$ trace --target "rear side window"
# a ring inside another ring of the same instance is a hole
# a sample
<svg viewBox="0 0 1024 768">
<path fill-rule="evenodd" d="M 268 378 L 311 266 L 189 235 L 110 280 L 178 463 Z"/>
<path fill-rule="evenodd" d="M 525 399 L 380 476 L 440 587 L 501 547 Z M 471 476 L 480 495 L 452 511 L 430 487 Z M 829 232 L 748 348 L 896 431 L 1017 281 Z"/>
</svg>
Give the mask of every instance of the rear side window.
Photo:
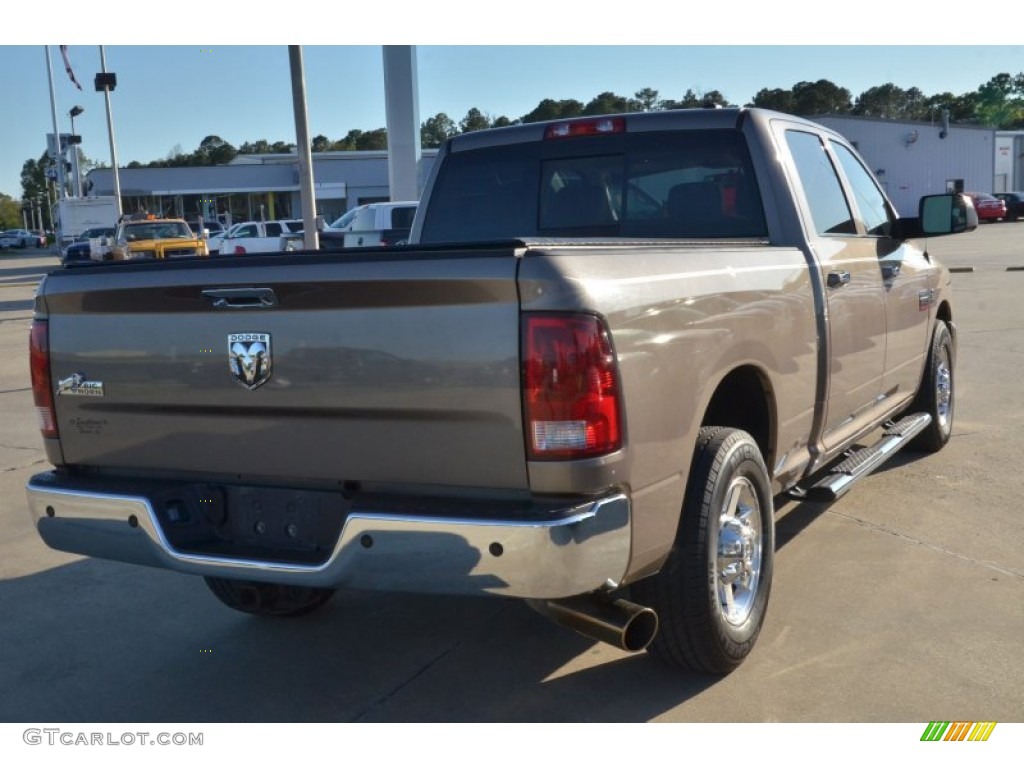
<svg viewBox="0 0 1024 768">
<path fill-rule="evenodd" d="M 443 166 L 431 194 L 421 235 L 421 242 L 468 242 L 506 239 L 537 234 L 537 198 L 540 156 L 540 143 L 526 143 L 451 153 L 445 157 Z"/>
<path fill-rule="evenodd" d="M 416 206 L 405 206 L 392 209 L 391 220 L 391 228 L 399 229 L 406 228 L 411 228 L 416 210 Z"/>
<path fill-rule="evenodd" d="M 459 242 L 526 237 L 747 238 L 767 236 L 762 203 L 743 135 L 737 130 L 698 130 L 665 132 L 645 132 L 615 136 L 560 140 L 557 145 L 538 142 L 453 153 L 447 157 L 431 195 L 421 237 L 422 242 Z"/>
</svg>

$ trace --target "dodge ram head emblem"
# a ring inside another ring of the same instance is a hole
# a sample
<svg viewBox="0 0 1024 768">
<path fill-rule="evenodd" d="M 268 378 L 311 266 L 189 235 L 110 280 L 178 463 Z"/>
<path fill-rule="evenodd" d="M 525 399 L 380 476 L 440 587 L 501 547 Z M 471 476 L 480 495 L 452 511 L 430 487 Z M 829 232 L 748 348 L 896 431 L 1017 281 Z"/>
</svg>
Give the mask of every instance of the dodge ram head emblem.
<svg viewBox="0 0 1024 768">
<path fill-rule="evenodd" d="M 233 377 L 238 383 L 250 390 L 254 390 L 267 382 L 272 372 L 271 338 L 269 333 L 234 333 L 228 335 L 229 366 Z"/>
</svg>

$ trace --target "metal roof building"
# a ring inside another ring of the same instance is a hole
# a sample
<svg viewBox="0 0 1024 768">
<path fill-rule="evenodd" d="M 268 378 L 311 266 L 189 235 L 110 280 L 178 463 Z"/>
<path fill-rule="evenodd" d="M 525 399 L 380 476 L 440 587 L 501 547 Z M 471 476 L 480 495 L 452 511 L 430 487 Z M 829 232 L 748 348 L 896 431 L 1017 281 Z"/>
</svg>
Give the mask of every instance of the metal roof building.
<svg viewBox="0 0 1024 768">
<path fill-rule="evenodd" d="M 940 122 L 900 122 L 882 119 L 847 116 L 819 116 L 811 119 L 838 132 L 855 145 L 886 191 L 901 216 L 917 216 L 919 199 L 924 195 L 958 191 L 992 192 L 995 188 L 996 131 L 991 128 L 953 123 L 945 126 Z"/>
<path fill-rule="evenodd" d="M 301 216 L 298 168 L 296 154 L 267 154 L 263 155 L 240 155 L 228 165 L 161 168 L 122 168 L 119 172 L 124 212 L 144 209 L 152 213 L 190 218 L 201 215 L 206 219 L 220 218 L 227 225 L 233 221 L 290 218 Z M 330 222 L 352 207 L 366 203 L 390 200 L 387 151 L 318 152 L 312 156 L 317 212 Z M 113 195 L 113 172 L 102 168 L 89 171 L 87 183 L 89 195 Z M 418 172 L 421 189 L 438 150 L 423 150 Z"/>
</svg>

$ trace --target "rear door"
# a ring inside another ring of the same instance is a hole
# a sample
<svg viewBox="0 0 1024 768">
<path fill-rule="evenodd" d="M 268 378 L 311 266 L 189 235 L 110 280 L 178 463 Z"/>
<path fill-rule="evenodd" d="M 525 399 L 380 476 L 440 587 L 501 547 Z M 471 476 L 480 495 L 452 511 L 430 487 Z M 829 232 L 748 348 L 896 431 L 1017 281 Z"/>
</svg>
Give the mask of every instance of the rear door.
<svg viewBox="0 0 1024 768">
<path fill-rule="evenodd" d="M 210 264 L 129 264 L 59 273 L 45 282 L 54 385 L 79 373 L 85 381 L 101 383 L 102 396 L 58 395 L 55 399 L 66 463 L 142 472 L 209 473 L 236 478 L 302 479 L 317 483 L 345 481 L 518 489 L 527 488 L 520 404 L 517 262 L 511 248 L 484 251 L 444 251 L 408 256 L 261 257 Z"/>
</svg>

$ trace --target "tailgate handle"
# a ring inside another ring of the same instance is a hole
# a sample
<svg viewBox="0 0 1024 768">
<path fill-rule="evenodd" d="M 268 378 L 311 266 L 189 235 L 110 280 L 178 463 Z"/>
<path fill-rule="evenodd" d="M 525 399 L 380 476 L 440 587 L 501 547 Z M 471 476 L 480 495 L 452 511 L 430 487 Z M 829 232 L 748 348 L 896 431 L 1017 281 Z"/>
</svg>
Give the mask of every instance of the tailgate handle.
<svg viewBox="0 0 1024 768">
<path fill-rule="evenodd" d="M 278 302 L 276 295 L 272 288 L 224 288 L 222 289 L 204 289 L 202 293 L 203 297 L 212 303 L 213 307 L 217 309 L 237 309 L 268 308 L 276 306 Z"/>
</svg>

